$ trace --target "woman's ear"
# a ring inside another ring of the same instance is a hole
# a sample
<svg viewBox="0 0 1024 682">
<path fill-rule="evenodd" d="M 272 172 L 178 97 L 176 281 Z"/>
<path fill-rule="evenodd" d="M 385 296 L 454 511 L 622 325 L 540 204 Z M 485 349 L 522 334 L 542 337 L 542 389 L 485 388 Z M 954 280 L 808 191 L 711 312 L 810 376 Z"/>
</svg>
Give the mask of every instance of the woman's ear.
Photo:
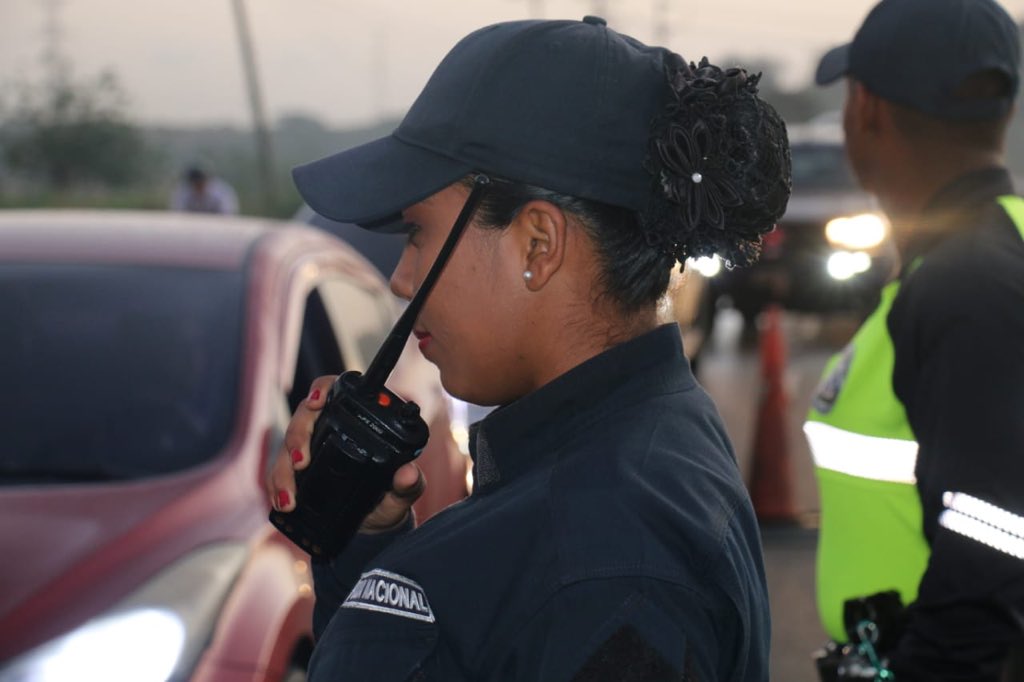
<svg viewBox="0 0 1024 682">
<path fill-rule="evenodd" d="M 532 291 L 539 291 L 563 265 L 566 253 L 567 231 L 567 219 L 563 211 L 557 206 L 547 201 L 535 200 L 526 204 L 518 214 L 510 227 L 519 254 L 523 265 L 523 276 L 526 287 Z"/>
</svg>

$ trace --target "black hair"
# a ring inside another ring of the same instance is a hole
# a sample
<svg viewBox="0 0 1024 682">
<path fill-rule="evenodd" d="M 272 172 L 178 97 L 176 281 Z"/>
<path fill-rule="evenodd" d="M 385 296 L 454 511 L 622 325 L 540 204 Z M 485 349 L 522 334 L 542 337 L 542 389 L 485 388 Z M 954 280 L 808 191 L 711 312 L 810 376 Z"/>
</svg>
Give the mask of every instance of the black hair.
<svg viewBox="0 0 1024 682">
<path fill-rule="evenodd" d="M 476 211 L 475 224 L 485 228 L 503 228 L 511 223 L 526 204 L 538 200 L 549 202 L 574 217 L 595 245 L 600 265 L 598 293 L 606 295 L 626 313 L 634 312 L 656 302 L 667 289 L 674 258 L 669 254 L 645 241 L 640 215 L 636 211 L 582 198 L 569 196 L 527 184 L 495 178 L 487 189 Z"/>
<path fill-rule="evenodd" d="M 698 65 L 685 63 L 677 54 L 665 53 L 666 105 L 652 123 L 645 170 L 651 175 L 650 204 L 644 212 L 563 194 L 524 183 L 495 178 L 477 207 L 476 224 L 486 228 L 503 228 L 512 222 L 527 202 L 545 200 L 575 217 L 595 245 L 601 268 L 598 294 L 607 296 L 627 315 L 652 305 L 666 292 L 673 265 L 692 257 L 719 255 L 729 266 L 748 265 L 759 257 L 762 235 L 770 231 L 784 212 L 791 190 L 790 155 L 785 125 L 773 108 L 757 96 L 758 75 L 750 76 L 740 68 L 723 70 L 704 59 Z"/>
<path fill-rule="evenodd" d="M 206 172 L 202 167 L 196 166 L 189 166 L 184 173 L 185 178 L 190 182 L 196 183 L 205 181 L 208 177 Z"/>
<path fill-rule="evenodd" d="M 653 123 L 646 165 L 657 185 L 644 221 L 650 242 L 659 244 L 681 262 L 689 257 L 718 255 L 730 266 L 746 266 L 759 258 L 762 236 L 773 229 L 776 221 L 783 215 L 791 192 L 791 160 L 785 124 L 772 106 L 757 96 L 760 74 L 750 75 L 741 68 L 720 69 L 703 58 L 699 64 L 687 63 L 671 52 L 666 57 L 666 72 L 669 83 L 669 101 Z"/>
</svg>

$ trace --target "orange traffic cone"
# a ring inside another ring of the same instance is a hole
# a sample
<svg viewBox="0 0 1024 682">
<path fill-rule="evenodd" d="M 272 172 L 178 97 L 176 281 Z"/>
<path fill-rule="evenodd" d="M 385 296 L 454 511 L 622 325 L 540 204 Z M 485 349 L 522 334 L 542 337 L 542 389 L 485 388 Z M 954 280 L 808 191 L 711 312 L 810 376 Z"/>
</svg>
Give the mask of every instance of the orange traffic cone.
<svg viewBox="0 0 1024 682">
<path fill-rule="evenodd" d="M 760 353 L 762 390 L 753 448 L 753 461 L 749 489 L 756 515 L 762 523 L 791 523 L 797 521 L 798 515 L 793 501 L 792 468 L 786 435 L 787 423 L 787 398 L 783 382 L 786 359 L 785 341 L 781 327 L 781 311 L 777 305 L 771 305 L 764 313 L 764 323 L 760 336 Z"/>
</svg>

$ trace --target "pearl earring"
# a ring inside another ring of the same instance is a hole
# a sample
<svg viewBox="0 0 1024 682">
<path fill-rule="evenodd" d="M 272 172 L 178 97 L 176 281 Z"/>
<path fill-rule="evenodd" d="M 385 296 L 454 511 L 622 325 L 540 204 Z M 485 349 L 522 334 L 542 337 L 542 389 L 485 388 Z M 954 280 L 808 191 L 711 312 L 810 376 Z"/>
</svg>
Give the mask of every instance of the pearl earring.
<svg viewBox="0 0 1024 682">
<path fill-rule="evenodd" d="M 531 271 L 528 270 L 523 272 L 523 277 L 527 282 L 531 281 L 534 275 L 535 274 Z"/>
</svg>

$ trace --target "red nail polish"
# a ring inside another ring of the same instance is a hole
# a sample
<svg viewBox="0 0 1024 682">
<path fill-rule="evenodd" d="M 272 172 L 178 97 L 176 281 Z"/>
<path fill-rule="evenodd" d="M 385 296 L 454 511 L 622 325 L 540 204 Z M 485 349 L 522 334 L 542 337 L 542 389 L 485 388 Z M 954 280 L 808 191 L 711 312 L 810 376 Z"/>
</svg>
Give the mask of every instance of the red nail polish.
<svg viewBox="0 0 1024 682">
<path fill-rule="evenodd" d="M 302 461 L 303 455 L 301 451 L 296 449 L 291 452 L 291 458 L 294 464 L 297 464 Z"/>
<path fill-rule="evenodd" d="M 278 509 L 284 509 L 290 502 L 290 496 L 288 492 L 284 490 L 278 492 L 277 500 L 278 502 Z"/>
<path fill-rule="evenodd" d="M 315 389 L 310 395 L 310 400 L 314 400 L 314 401 L 319 399 L 321 393 L 319 389 Z"/>
</svg>

